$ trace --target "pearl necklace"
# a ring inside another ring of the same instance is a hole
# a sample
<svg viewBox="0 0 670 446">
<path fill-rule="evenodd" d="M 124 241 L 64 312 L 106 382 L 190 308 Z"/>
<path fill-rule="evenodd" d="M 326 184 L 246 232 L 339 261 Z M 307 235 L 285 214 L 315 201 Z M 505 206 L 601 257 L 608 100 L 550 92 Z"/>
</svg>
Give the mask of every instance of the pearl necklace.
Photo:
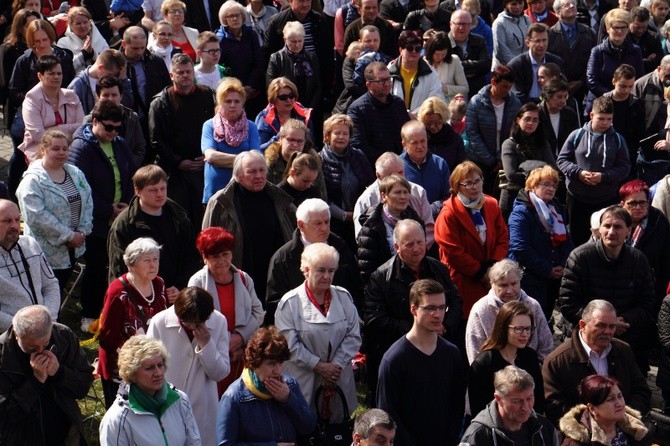
<svg viewBox="0 0 670 446">
<path fill-rule="evenodd" d="M 129 281 L 137 291 L 145 300 L 150 306 L 154 301 L 155 299 L 155 291 L 153 286 L 150 281 L 151 294 L 151 298 L 150 300 L 142 294 L 135 282 L 132 276 L 128 277 L 127 275 L 127 277 Z"/>
</svg>

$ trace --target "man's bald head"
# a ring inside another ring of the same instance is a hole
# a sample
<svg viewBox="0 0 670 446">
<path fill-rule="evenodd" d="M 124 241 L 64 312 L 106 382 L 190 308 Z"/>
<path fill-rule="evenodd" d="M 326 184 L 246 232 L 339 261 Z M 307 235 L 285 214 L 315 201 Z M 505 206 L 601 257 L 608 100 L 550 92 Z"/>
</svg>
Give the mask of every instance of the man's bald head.
<svg viewBox="0 0 670 446">
<path fill-rule="evenodd" d="M 0 245 L 7 250 L 10 250 L 19 239 L 20 223 L 21 214 L 18 207 L 14 202 L 4 199 L 0 199 Z"/>
</svg>

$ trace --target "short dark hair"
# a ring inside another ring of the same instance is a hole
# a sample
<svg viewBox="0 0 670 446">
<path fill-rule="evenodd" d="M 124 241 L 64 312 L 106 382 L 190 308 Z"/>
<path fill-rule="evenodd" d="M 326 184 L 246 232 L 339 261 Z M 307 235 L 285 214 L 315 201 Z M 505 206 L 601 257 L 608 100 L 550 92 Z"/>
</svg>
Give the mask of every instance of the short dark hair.
<svg viewBox="0 0 670 446">
<path fill-rule="evenodd" d="M 123 93 L 123 82 L 117 77 L 109 74 L 101 77 L 96 84 L 95 89 L 97 95 L 99 96 L 103 89 L 118 87 L 120 95 Z"/>
<path fill-rule="evenodd" d="M 174 310 L 177 316 L 184 322 L 197 324 L 205 322 L 210 316 L 214 310 L 214 305 L 212 296 L 205 290 L 199 287 L 192 286 L 182 289 L 177 296 L 174 302 Z"/>
<path fill-rule="evenodd" d="M 399 48 L 405 48 L 410 45 L 423 45 L 422 34 L 419 30 L 403 30 L 400 34 L 397 42 Z"/>
<path fill-rule="evenodd" d="M 559 92 L 569 92 L 568 84 L 564 81 L 560 79 L 552 79 L 545 84 L 542 90 L 542 94 L 544 99 L 549 99 Z"/>
<path fill-rule="evenodd" d="M 602 96 L 597 98 L 593 102 L 592 113 L 596 114 L 600 113 L 605 114 L 614 114 L 613 102 L 611 98 Z"/>
<path fill-rule="evenodd" d="M 599 405 L 606 401 L 613 387 L 619 384 L 616 379 L 611 378 L 596 374 L 585 377 L 586 378 L 582 379 L 577 388 L 582 404 L 591 404 L 595 406 Z"/>
<path fill-rule="evenodd" d="M 441 284 L 435 280 L 431 279 L 420 279 L 413 283 L 410 289 L 409 295 L 409 299 L 410 305 L 418 306 L 421 301 L 421 297 L 425 295 L 444 294 L 445 290 Z"/>
<path fill-rule="evenodd" d="M 453 51 L 452 49 L 451 42 L 447 34 L 443 31 L 438 31 L 433 34 L 427 41 L 424 46 L 426 59 L 431 66 L 432 64 L 433 56 L 436 51 L 447 50 L 447 54 L 444 59 L 444 62 L 448 64 L 452 62 L 452 55 Z"/>
<path fill-rule="evenodd" d="M 274 326 L 260 328 L 252 335 L 247 344 L 245 351 L 245 357 L 244 359 L 245 367 L 252 369 L 258 368 L 264 360 L 273 360 L 279 362 L 284 362 L 290 359 L 291 354 L 285 336 Z"/>
<path fill-rule="evenodd" d="M 535 22 L 530 25 L 526 33 L 526 37 L 527 39 L 531 39 L 534 33 L 548 33 L 549 31 L 549 27 L 543 23 L 537 22 Z"/>
<path fill-rule="evenodd" d="M 629 80 L 631 79 L 636 80 L 636 71 L 634 67 L 628 64 L 620 64 L 616 69 L 613 74 L 613 79 L 616 81 L 623 79 Z"/>
<path fill-rule="evenodd" d="M 123 122 L 123 110 L 121 106 L 116 104 L 110 100 L 104 99 L 98 102 L 94 107 L 91 113 L 93 118 L 97 121 L 108 120 L 118 122 Z"/>
<path fill-rule="evenodd" d="M 138 169 L 132 177 L 133 187 L 141 191 L 144 187 L 157 184 L 161 181 L 168 182 L 168 177 L 165 171 L 160 167 L 154 164 L 149 164 Z"/>
<path fill-rule="evenodd" d="M 626 209 L 625 209 L 619 205 L 613 205 L 606 208 L 601 215 L 600 219 L 600 223 L 602 223 L 604 219 L 610 216 L 622 220 L 625 224 L 629 229 L 632 225 L 632 218 Z"/>
<path fill-rule="evenodd" d="M 492 71 L 491 76 L 491 83 L 495 82 L 506 81 L 513 83 L 515 82 L 515 75 L 513 71 L 506 65 L 499 65 Z"/>
<path fill-rule="evenodd" d="M 62 65 L 61 64 L 60 60 L 56 57 L 52 55 L 46 55 L 38 58 L 35 63 L 35 67 L 38 73 L 43 74 L 47 71 L 52 69 L 58 65 Z"/>
<path fill-rule="evenodd" d="M 631 14 L 633 21 L 644 22 L 646 22 L 650 20 L 650 13 L 648 9 L 644 7 L 638 6 L 631 8 Z"/>
</svg>

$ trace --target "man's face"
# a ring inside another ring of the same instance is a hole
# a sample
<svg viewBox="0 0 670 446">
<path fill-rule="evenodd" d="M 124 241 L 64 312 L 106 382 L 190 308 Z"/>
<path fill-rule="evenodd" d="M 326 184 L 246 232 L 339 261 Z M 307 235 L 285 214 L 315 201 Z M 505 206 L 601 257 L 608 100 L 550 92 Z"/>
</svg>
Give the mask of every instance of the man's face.
<svg viewBox="0 0 670 446">
<path fill-rule="evenodd" d="M 389 430 L 381 426 L 371 428 L 367 439 L 362 438 L 358 433 L 353 433 L 353 442 L 354 446 L 392 446 L 395 438 L 396 429 Z"/>
<path fill-rule="evenodd" d="M 297 224 L 298 228 L 307 241 L 311 243 L 315 243 L 320 242 L 325 243 L 330 233 L 330 218 L 328 210 L 321 212 L 312 212 L 308 214 L 308 222 L 298 221 Z"/>
<path fill-rule="evenodd" d="M 121 103 L 121 95 L 119 91 L 119 86 L 115 86 L 108 88 L 102 88 L 99 95 L 98 94 L 98 99 L 101 100 L 106 99 L 111 101 L 118 105 L 122 104 Z"/>
<path fill-rule="evenodd" d="M 21 338 L 17 337 L 17 342 L 19 346 L 23 352 L 29 354 L 36 353 L 40 353 L 45 350 L 46 350 L 50 343 L 51 334 L 50 333 L 43 338 L 39 338 L 37 339 L 26 336 Z"/>
<path fill-rule="evenodd" d="M 399 257 L 406 265 L 415 270 L 419 267 L 420 263 L 425 256 L 426 252 L 426 244 L 425 237 L 422 230 L 414 225 L 406 225 L 399 232 L 398 242 L 394 244 L 394 246 Z"/>
<path fill-rule="evenodd" d="M 591 319 L 587 322 L 580 320 L 579 325 L 580 332 L 586 344 L 599 355 L 610 345 L 618 324 L 618 320 L 615 312 L 604 310 L 596 310 L 592 315 Z"/>
<path fill-rule="evenodd" d="M 513 425 L 526 423 L 531 415 L 534 404 L 534 389 L 530 388 L 525 390 L 511 390 L 504 396 L 493 394 L 498 406 L 499 414 L 505 423 Z"/>
<path fill-rule="evenodd" d="M 372 96 L 380 100 L 385 100 L 391 92 L 392 83 L 392 79 L 388 70 L 389 69 L 378 69 L 373 71 L 374 75 L 374 80 L 365 82 L 367 87 Z"/>
<path fill-rule="evenodd" d="M 101 143 L 108 143 L 112 141 L 118 134 L 122 126 L 122 121 L 103 120 L 99 121 L 94 118 L 92 122 L 92 132 Z"/>
<path fill-rule="evenodd" d="M 618 80 L 614 81 L 613 79 L 613 84 L 616 95 L 621 98 L 628 98 L 632 94 L 634 86 L 635 79 L 626 79 L 622 77 Z"/>
<path fill-rule="evenodd" d="M 467 11 L 458 10 L 452 14 L 451 21 L 451 32 L 453 37 L 456 42 L 461 43 L 467 40 L 472 26 L 472 17 Z"/>
<path fill-rule="evenodd" d="M 292 10 L 297 17 L 302 19 L 308 14 L 311 9 L 312 1 L 310 0 L 290 0 L 289 3 Z"/>
<path fill-rule="evenodd" d="M 173 66 L 170 72 L 170 76 L 172 80 L 175 89 L 183 91 L 189 91 L 193 88 L 195 80 L 195 76 L 193 64 L 184 64 Z"/>
<path fill-rule="evenodd" d="M 618 249 L 624 244 L 631 231 L 629 227 L 627 227 L 624 221 L 611 214 L 602 219 L 599 228 L 599 233 L 605 247 L 612 249 Z"/>
<path fill-rule="evenodd" d="M 418 164 L 424 163 L 428 150 L 427 143 L 427 135 L 425 130 L 421 129 L 416 129 L 405 136 L 402 140 L 402 144 L 411 160 Z"/>
<path fill-rule="evenodd" d="M 138 62 L 141 58 L 145 50 L 146 50 L 147 42 L 145 38 L 133 38 L 130 43 L 122 40 L 122 45 L 126 59 L 130 62 Z"/>
<path fill-rule="evenodd" d="M 613 119 L 613 114 L 607 113 L 597 113 L 591 112 L 590 114 L 592 125 L 592 129 L 596 132 L 603 133 L 607 131 L 611 127 Z"/>
<path fill-rule="evenodd" d="M 379 32 L 373 31 L 364 31 L 362 36 L 360 40 L 364 47 L 364 48 L 375 52 L 379 50 L 380 44 L 380 36 Z"/>
<path fill-rule="evenodd" d="M 576 3 L 572 0 L 569 0 L 562 2 L 561 7 L 556 12 L 560 20 L 565 23 L 570 25 L 574 23 L 576 19 L 577 14 Z"/>
<path fill-rule="evenodd" d="M 664 67 L 662 63 L 657 69 L 657 73 L 660 80 L 662 86 L 670 86 L 670 64 L 668 64 Z"/>
<path fill-rule="evenodd" d="M 4 200 L 0 206 L 0 245 L 8 249 L 10 248 L 18 241 L 20 232 L 20 221 L 21 215 L 18 206 L 11 202 L 5 202 Z"/>
<path fill-rule="evenodd" d="M 251 191 L 258 192 L 264 188 L 267 178 L 267 170 L 265 164 L 262 160 L 255 158 L 247 157 L 242 164 L 239 175 L 238 180 L 241 186 Z"/>
<path fill-rule="evenodd" d="M 548 33 L 544 32 L 534 32 L 529 39 L 526 39 L 526 43 L 529 48 L 531 53 L 535 59 L 542 59 L 547 51 L 548 39 Z"/>
<path fill-rule="evenodd" d="M 547 4 L 545 0 L 535 0 L 530 6 L 532 12 L 536 14 L 539 14 L 544 13 L 547 8 Z"/>
<path fill-rule="evenodd" d="M 619 8 L 625 9 L 625 10 L 629 11 L 633 8 L 639 5 L 639 2 L 636 0 L 619 0 L 618 5 L 619 3 Z"/>
<path fill-rule="evenodd" d="M 644 21 L 644 22 L 636 20 L 633 20 L 629 26 L 630 33 L 637 37 L 641 37 L 646 33 L 648 26 L 649 21 Z"/>
<path fill-rule="evenodd" d="M 423 295 L 418 306 L 412 305 L 410 307 L 410 311 L 414 317 L 416 325 L 426 331 L 441 333 L 443 329 L 443 321 L 445 316 L 446 302 L 446 297 L 442 292 L 441 294 Z"/>
<path fill-rule="evenodd" d="M 139 198 L 141 206 L 146 207 L 152 210 L 157 210 L 162 208 L 165 204 L 167 200 L 167 184 L 163 179 L 157 183 L 152 185 L 145 185 L 143 189 L 140 190 L 135 187 L 135 194 Z"/>
<path fill-rule="evenodd" d="M 362 0 L 360 10 L 361 8 L 360 14 L 362 18 L 365 23 L 372 23 L 379 15 L 379 8 L 377 0 Z"/>
</svg>

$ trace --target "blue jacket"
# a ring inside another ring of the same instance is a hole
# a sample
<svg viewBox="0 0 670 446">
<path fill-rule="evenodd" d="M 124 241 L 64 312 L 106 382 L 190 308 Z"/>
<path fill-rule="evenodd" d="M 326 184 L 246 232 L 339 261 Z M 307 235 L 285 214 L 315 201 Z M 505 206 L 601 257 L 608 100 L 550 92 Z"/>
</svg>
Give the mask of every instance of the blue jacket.
<svg viewBox="0 0 670 446">
<path fill-rule="evenodd" d="M 90 68 L 84 68 L 70 83 L 67 88 L 74 91 L 79 98 L 85 115 L 90 114 L 96 102 L 94 92 L 91 87 L 91 78 L 88 72 Z M 122 103 L 125 107 L 132 108 L 133 104 L 133 96 L 131 84 L 129 77 L 121 80 L 123 86 Z"/>
<path fill-rule="evenodd" d="M 492 57 L 493 49 L 493 35 L 491 27 L 483 20 L 481 16 L 477 16 L 477 25 L 471 29 L 471 33 L 478 35 L 484 38 L 486 42 L 486 47 L 489 57 Z"/>
<path fill-rule="evenodd" d="M 218 405 L 216 427 L 217 445 L 222 446 L 242 446 L 246 445 L 263 446 L 273 446 L 280 442 L 296 442 L 299 435 L 310 434 L 316 425 L 316 417 L 302 395 L 298 382 L 292 377 L 288 375 L 282 375 L 290 390 L 290 395 L 287 403 L 281 403 L 274 399 L 264 400 L 257 397 L 248 389 L 240 377 L 230 385 L 222 397 Z"/>
<path fill-rule="evenodd" d="M 420 185 L 426 190 L 428 200 L 430 204 L 434 218 L 442 208 L 443 201 L 448 198 L 450 189 L 449 179 L 451 173 L 448 165 L 443 158 L 430 152 L 427 152 L 425 162 L 420 166 L 415 163 L 408 155 L 405 150 L 400 156 L 404 163 L 404 173 L 407 180 Z"/>
<path fill-rule="evenodd" d="M 531 202 L 527 191 L 521 189 L 514 203 L 514 207 L 508 221 L 510 244 L 508 258 L 517 261 L 524 270 L 524 275 L 522 279 L 522 288 L 526 293 L 542 303 L 547 301 L 548 296 L 547 287 L 551 270 L 557 266 L 565 266 L 568 256 L 574 247 L 568 232 L 566 242 L 556 247 L 552 246 L 550 236 L 546 231 L 539 218 L 538 213 Z M 564 223 L 568 224 L 567 215 L 556 199 L 552 204 L 562 216 Z"/>
<path fill-rule="evenodd" d="M 494 108 L 490 98 L 491 85 L 486 85 L 469 102 L 466 114 L 466 130 L 470 145 L 466 147 L 466 153 L 471 160 L 491 167 L 495 165 L 499 158 L 496 136 L 496 117 Z M 516 96 L 510 93 L 505 100 L 502 125 L 499 140 L 500 144 L 509 137 L 512 122 L 522 104 Z"/>
<path fill-rule="evenodd" d="M 91 236 L 107 238 L 113 211 L 115 188 L 114 172 L 111 163 L 101 148 L 97 139 L 92 132 L 92 124 L 84 124 L 73 134 L 73 141 L 70 147 L 68 162 L 79 168 L 84 174 L 92 190 L 93 204 L 93 224 Z M 120 173 L 121 187 L 122 194 L 120 202 L 129 203 L 133 195 L 132 176 L 136 170 L 132 155 L 125 139 L 117 136 L 112 141 L 114 155 Z"/>
<path fill-rule="evenodd" d="M 258 114 L 255 119 L 255 123 L 260 137 L 260 149 L 263 151 L 271 144 L 279 139 L 279 133 L 281 125 L 273 104 L 270 104 Z M 314 133 L 311 119 L 312 115 L 312 108 L 307 108 L 296 102 L 291 113 L 291 119 L 297 119 L 303 121 L 308 128 L 310 138 L 314 139 L 313 137 Z"/>
</svg>

